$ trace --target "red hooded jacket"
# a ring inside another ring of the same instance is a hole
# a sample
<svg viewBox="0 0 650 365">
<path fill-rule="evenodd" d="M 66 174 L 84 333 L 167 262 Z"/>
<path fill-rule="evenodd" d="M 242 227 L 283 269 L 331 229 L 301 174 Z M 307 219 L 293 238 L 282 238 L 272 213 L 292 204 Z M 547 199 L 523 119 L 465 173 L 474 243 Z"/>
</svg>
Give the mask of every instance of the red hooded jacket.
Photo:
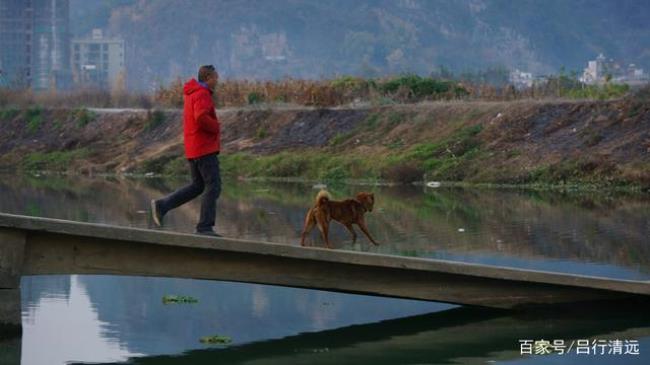
<svg viewBox="0 0 650 365">
<path fill-rule="evenodd" d="M 200 157 L 220 151 L 220 124 L 215 111 L 215 106 L 211 96 L 212 91 L 201 85 L 196 79 L 192 79 L 184 84 L 184 134 L 185 154 L 187 159 L 192 159 Z"/>
</svg>

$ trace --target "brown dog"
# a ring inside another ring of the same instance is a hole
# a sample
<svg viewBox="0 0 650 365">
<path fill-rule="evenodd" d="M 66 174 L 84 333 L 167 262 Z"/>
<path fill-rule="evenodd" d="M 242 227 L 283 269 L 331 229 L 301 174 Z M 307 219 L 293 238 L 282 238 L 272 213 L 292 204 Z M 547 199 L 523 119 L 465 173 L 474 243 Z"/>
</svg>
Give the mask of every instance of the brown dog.
<svg viewBox="0 0 650 365">
<path fill-rule="evenodd" d="M 356 199 L 347 199 L 343 201 L 331 201 L 329 194 L 323 190 L 317 194 L 315 205 L 308 212 L 306 216 L 303 231 L 301 235 L 301 245 L 305 246 L 305 238 L 311 231 L 315 225 L 317 225 L 328 248 L 332 248 L 328 238 L 329 222 L 334 220 L 344 225 L 352 235 L 353 243 L 356 242 L 357 235 L 353 228 L 352 224 L 357 224 L 363 232 L 373 244 L 379 245 L 369 234 L 364 218 L 364 213 L 372 211 L 374 204 L 374 193 L 359 192 L 356 196 Z"/>
</svg>

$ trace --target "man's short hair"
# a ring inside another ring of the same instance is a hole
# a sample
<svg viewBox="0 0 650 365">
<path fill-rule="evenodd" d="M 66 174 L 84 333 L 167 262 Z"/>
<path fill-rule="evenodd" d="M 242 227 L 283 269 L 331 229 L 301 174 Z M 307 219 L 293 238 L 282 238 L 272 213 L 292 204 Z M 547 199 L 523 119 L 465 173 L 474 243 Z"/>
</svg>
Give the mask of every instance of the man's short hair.
<svg viewBox="0 0 650 365">
<path fill-rule="evenodd" d="M 215 67 L 212 65 L 204 65 L 199 68 L 198 75 L 198 81 L 205 82 L 209 76 L 213 73 L 216 73 Z"/>
</svg>

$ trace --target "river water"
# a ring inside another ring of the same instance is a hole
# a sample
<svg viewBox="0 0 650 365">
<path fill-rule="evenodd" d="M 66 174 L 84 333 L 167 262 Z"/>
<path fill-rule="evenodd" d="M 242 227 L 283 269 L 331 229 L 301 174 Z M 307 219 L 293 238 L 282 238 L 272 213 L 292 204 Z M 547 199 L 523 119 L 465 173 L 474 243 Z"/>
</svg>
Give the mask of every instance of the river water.
<svg viewBox="0 0 650 365">
<path fill-rule="evenodd" d="M 650 315 L 613 309 L 603 312 L 584 311 L 527 316 L 443 304 L 249 284 L 178 279 L 111 276 L 67 275 L 24 277 L 21 283 L 24 333 L 21 339 L 0 339 L 0 364 L 132 363 L 137 364 L 361 364 L 518 363 L 533 364 L 557 363 L 640 364 L 650 362 Z M 362 234 L 354 245 L 345 229 L 333 224 L 330 238 L 338 249 L 451 260 L 625 279 L 650 280 L 650 196 L 599 192 L 584 193 L 416 187 L 330 186 L 334 198 L 344 198 L 362 190 L 375 192 L 376 209 L 367 215 L 369 230 L 382 245 L 373 247 Z M 0 212 L 139 227 L 149 227 L 148 200 L 167 194 L 185 182 L 178 180 L 43 175 L 1 175 L 0 180 Z M 218 206 L 216 230 L 225 236 L 298 245 L 305 213 L 318 191 L 311 184 L 226 181 Z M 568 346 L 580 339 L 593 344 L 608 342 L 608 347 L 591 347 L 591 354 L 579 353 L 521 356 L 521 340 L 563 341 Z M 197 199 L 165 216 L 165 230 L 192 232 L 201 205 Z M 195 304 L 164 305 L 161 298 L 166 295 L 189 295 L 200 300 Z M 613 340 L 622 340 L 630 353 L 638 343 L 639 354 L 606 354 Z M 199 341 L 202 336 L 223 335 L 233 339 L 230 345 L 205 345 Z M 310 238 L 310 245 L 323 245 L 315 230 Z"/>
</svg>

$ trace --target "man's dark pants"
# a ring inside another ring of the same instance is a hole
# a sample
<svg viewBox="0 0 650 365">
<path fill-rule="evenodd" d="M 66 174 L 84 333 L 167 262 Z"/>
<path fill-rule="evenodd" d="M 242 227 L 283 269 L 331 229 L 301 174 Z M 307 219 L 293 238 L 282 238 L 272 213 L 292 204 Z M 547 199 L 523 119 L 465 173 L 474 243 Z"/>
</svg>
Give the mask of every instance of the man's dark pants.
<svg viewBox="0 0 650 365">
<path fill-rule="evenodd" d="M 213 153 L 194 159 L 188 159 L 191 172 L 192 182 L 156 202 L 161 214 L 164 215 L 169 211 L 195 198 L 203 192 L 201 207 L 200 220 L 196 227 L 199 232 L 211 230 L 215 224 L 216 212 L 216 203 L 221 191 L 221 180 L 220 175 L 219 162 L 217 153 Z"/>
</svg>

